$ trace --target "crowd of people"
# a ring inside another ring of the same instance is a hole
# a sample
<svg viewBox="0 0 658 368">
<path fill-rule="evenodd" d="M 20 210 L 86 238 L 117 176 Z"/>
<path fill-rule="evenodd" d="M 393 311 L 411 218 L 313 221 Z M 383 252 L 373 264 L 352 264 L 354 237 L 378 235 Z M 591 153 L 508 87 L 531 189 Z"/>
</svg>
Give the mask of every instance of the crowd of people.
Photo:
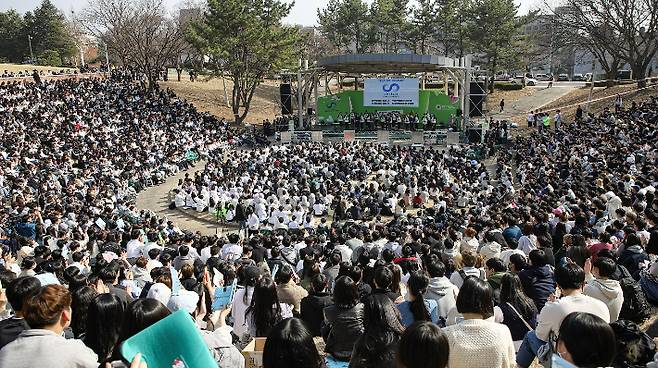
<svg viewBox="0 0 658 368">
<path fill-rule="evenodd" d="M 71 69 L 49 70 L 38 70 L 40 71 L 24 69 L 26 70 L 10 71 L 5 69 L 0 75 L 0 78 L 20 78 L 31 77 L 35 71 L 41 76 L 55 76 L 71 74 L 77 73 L 77 70 Z"/>
<path fill-rule="evenodd" d="M 503 198 L 511 186 L 495 186 L 484 163 L 466 158 L 466 147 L 455 147 L 443 152 L 435 147 L 419 147 L 387 146 L 375 144 L 306 142 L 294 145 L 271 145 L 248 151 L 220 152 L 209 161 L 203 171 L 199 171 L 180 179 L 174 200 L 176 207 L 193 208 L 200 212 L 206 211 L 253 233 L 283 229 L 290 230 L 312 230 L 318 222 L 326 218 L 330 209 L 334 222 L 375 220 L 384 216 L 402 216 L 415 209 L 430 211 L 434 216 L 440 216 L 445 212 L 449 202 L 462 209 L 471 208 L 475 211 L 481 211 L 490 197 Z M 417 221 L 427 220 L 422 212 Z"/>
<path fill-rule="evenodd" d="M 246 366 L 241 351 L 254 337 L 267 337 L 262 355 L 264 368 L 368 367 L 443 368 L 529 367 L 535 359 L 564 367 L 645 366 L 654 359 L 656 328 L 644 332 L 638 325 L 649 319 L 658 300 L 658 196 L 657 99 L 651 98 L 642 103 L 515 139 L 497 153 L 494 166 L 466 157 L 466 147 L 440 149 L 353 143 L 306 143 L 245 149 L 224 149 L 237 135 L 226 124 L 200 112 L 170 92 L 135 84 L 131 76 L 116 70 L 110 78 L 0 84 L 0 114 L 4 122 L 0 135 L 0 190 L 4 207 L 1 220 L 0 367 L 112 367 L 124 365 L 121 343 L 181 309 L 190 315 L 215 361 L 223 368 Z M 239 231 L 222 236 L 190 232 L 133 205 L 136 192 L 190 166 L 190 157 L 202 157 L 208 161 L 203 169 L 185 176 L 177 186 L 173 205 L 211 213 L 224 221 L 237 223 Z M 212 309 L 216 290 L 235 282 L 238 288 L 227 307 Z"/>
<path fill-rule="evenodd" d="M 320 125 L 327 124 L 329 125 L 336 124 L 345 129 L 353 129 L 357 131 L 363 131 L 383 129 L 384 130 L 404 130 L 408 131 L 423 130 L 434 130 L 438 129 L 444 125 L 450 129 L 457 129 L 459 120 L 454 114 L 446 124 L 439 123 L 434 115 L 429 113 L 424 114 L 410 113 L 405 113 L 394 111 L 381 111 L 377 112 L 339 114 L 334 120 L 326 121 L 319 121 Z"/>
</svg>

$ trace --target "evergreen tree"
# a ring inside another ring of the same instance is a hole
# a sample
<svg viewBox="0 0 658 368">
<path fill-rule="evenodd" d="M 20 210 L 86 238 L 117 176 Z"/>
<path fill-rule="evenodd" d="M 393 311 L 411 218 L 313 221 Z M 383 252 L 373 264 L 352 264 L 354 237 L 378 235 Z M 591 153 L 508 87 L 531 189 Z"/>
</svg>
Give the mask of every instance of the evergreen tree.
<svg viewBox="0 0 658 368">
<path fill-rule="evenodd" d="M 24 32 L 24 24 L 23 17 L 13 9 L 5 12 L 0 12 L 0 33 L 3 37 L 0 37 L 0 59 L 6 62 L 18 63 L 23 62 L 25 56 L 29 54 L 27 35 Z"/>
<path fill-rule="evenodd" d="M 289 14 L 292 4 L 286 4 L 279 0 L 208 0 L 207 10 L 202 21 L 192 23 L 188 32 L 189 41 L 197 47 L 202 54 L 210 56 L 212 60 L 208 66 L 217 76 L 226 72 L 233 81 L 232 108 L 236 122 L 241 122 L 248 113 L 254 93 L 266 75 L 276 72 L 285 66 L 290 66 L 301 40 L 296 29 L 282 24 L 282 20 Z"/>
<path fill-rule="evenodd" d="M 318 10 L 319 23 L 323 34 L 341 51 L 347 53 L 355 52 L 358 53 L 364 53 L 370 51 L 375 41 L 372 22 L 368 5 L 362 0 L 330 0 L 326 8 Z"/>
<path fill-rule="evenodd" d="M 60 64 L 63 64 L 66 58 L 73 56 L 76 52 L 76 48 L 71 35 L 67 26 L 66 19 L 61 11 L 58 10 L 50 0 L 43 0 L 39 7 L 32 12 L 28 12 L 24 17 L 25 24 L 24 33 L 27 42 L 27 35 L 31 35 L 32 39 L 32 45 L 34 53 L 37 58 L 46 51 L 51 50 L 56 51 L 60 58 Z M 48 55 L 54 55 L 51 51 Z"/>
<path fill-rule="evenodd" d="M 407 45 L 414 53 L 423 54 L 431 53 L 432 46 L 437 32 L 437 25 L 439 21 L 437 8 L 435 0 L 418 0 L 418 5 L 412 9 L 409 30 L 407 33 Z"/>
</svg>

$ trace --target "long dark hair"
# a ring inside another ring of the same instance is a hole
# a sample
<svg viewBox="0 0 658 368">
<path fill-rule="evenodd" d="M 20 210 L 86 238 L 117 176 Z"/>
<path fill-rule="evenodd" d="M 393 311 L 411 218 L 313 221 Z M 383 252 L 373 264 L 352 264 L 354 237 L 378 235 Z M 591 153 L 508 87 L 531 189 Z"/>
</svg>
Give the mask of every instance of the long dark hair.
<svg viewBox="0 0 658 368">
<path fill-rule="evenodd" d="M 321 368 L 325 367 L 324 361 L 319 354 L 313 339 L 313 335 L 301 319 L 291 318 L 282 321 L 275 325 L 267 337 L 263 353 L 263 368 L 278 368 L 282 367 L 293 368 Z"/>
<path fill-rule="evenodd" d="M 359 367 L 375 367 L 380 366 L 384 367 L 389 366 L 394 362 L 397 345 L 404 329 L 400 321 L 400 316 L 398 310 L 388 296 L 384 294 L 373 294 L 364 300 L 364 323 L 365 329 L 363 334 L 356 343 L 355 352 L 352 357 L 352 361 Z"/>
<path fill-rule="evenodd" d="M 98 294 L 94 289 L 88 286 L 84 286 L 79 288 L 72 293 L 72 302 L 71 306 L 72 312 L 71 328 L 75 338 L 80 339 L 83 337 L 86 331 L 87 316 L 89 304 Z"/>
<path fill-rule="evenodd" d="M 429 278 L 425 272 L 416 272 L 412 273 L 408 281 L 409 292 L 414 296 L 414 300 L 410 302 L 410 309 L 415 321 L 430 321 L 430 314 L 425 305 L 423 294 L 425 293 L 429 284 Z"/>
<path fill-rule="evenodd" d="M 281 306 L 279 302 L 276 287 L 274 281 L 269 277 L 264 277 L 256 283 L 251 303 L 245 313 L 245 317 L 251 313 L 252 323 L 254 323 L 257 336 L 267 336 L 274 325 L 282 320 L 281 311 Z"/>
<path fill-rule="evenodd" d="M 103 362 L 110 357 L 119 338 L 121 323 L 124 313 L 126 307 L 124 302 L 118 297 L 112 294 L 100 294 L 93 299 L 89 305 L 87 316 L 87 320 L 86 333 L 84 343 L 97 354 L 100 362 Z"/>
<path fill-rule="evenodd" d="M 159 301 L 155 299 L 146 298 L 148 299 L 139 299 L 132 302 L 126 309 L 121 330 L 121 338 L 118 342 L 122 342 L 171 314 L 168 308 Z"/>
<path fill-rule="evenodd" d="M 500 298 L 500 304 L 508 303 L 514 307 L 521 314 L 528 319 L 532 319 L 533 316 L 537 314 L 537 309 L 532 299 L 527 296 L 524 291 L 519 277 L 517 275 L 510 273 L 505 273 L 501 279 Z"/>
</svg>

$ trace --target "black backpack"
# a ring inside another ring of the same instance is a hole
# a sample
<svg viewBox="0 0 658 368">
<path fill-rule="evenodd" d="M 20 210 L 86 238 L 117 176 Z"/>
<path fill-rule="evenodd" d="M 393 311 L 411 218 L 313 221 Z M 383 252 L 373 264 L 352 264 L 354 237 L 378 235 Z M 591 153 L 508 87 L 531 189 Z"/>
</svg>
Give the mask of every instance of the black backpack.
<svg viewBox="0 0 658 368">
<path fill-rule="evenodd" d="M 637 281 L 630 277 L 625 277 L 619 280 L 621 288 L 623 292 L 624 299 L 622 307 L 620 312 L 619 319 L 624 319 L 639 323 L 643 322 L 651 316 L 651 306 L 647 300 L 643 290 Z"/>
<path fill-rule="evenodd" d="M 641 330 L 639 326 L 631 321 L 623 320 L 619 320 L 610 324 L 615 334 L 617 345 L 617 352 L 614 363 L 614 367 L 625 368 L 635 368 L 646 367 L 647 363 L 653 360 L 656 346 L 651 337 Z"/>
</svg>

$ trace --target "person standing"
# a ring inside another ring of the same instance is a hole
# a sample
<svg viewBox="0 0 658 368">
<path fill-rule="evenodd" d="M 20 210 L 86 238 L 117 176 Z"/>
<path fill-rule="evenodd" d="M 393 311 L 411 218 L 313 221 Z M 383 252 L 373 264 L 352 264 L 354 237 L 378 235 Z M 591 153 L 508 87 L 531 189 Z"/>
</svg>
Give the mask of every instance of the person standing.
<svg viewBox="0 0 658 368">
<path fill-rule="evenodd" d="M 575 118 L 577 122 L 578 122 L 582 121 L 583 115 L 583 110 L 581 106 L 579 104 L 576 110 L 576 113 Z"/>
<path fill-rule="evenodd" d="M 542 118 L 543 128 L 544 131 L 548 132 L 550 129 L 550 117 L 549 113 L 545 113 Z"/>
<path fill-rule="evenodd" d="M 562 118 L 561 111 L 559 110 L 557 110 L 555 115 L 554 117 L 555 125 L 555 129 L 556 131 L 560 129 L 562 122 Z"/>
<path fill-rule="evenodd" d="M 615 100 L 615 112 L 617 113 L 622 109 L 623 105 L 623 100 L 621 95 L 619 94 L 617 94 Z"/>
<path fill-rule="evenodd" d="M 504 99 L 501 99 L 500 104 L 500 111 L 501 113 L 505 111 L 504 110 L 505 103 Z"/>
<path fill-rule="evenodd" d="M 527 124 L 529 128 L 533 126 L 535 119 L 534 111 L 530 111 L 527 118 Z"/>
</svg>

